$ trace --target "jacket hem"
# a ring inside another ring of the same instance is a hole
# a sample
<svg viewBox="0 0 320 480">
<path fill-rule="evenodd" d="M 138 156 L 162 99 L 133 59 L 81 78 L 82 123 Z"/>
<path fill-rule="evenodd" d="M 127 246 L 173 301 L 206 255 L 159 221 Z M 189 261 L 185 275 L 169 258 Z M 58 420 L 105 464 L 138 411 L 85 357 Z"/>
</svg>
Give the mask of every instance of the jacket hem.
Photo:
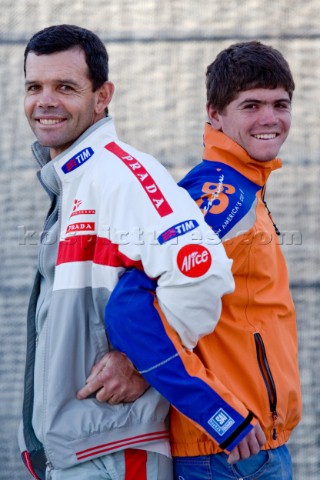
<svg viewBox="0 0 320 480">
<path fill-rule="evenodd" d="M 117 428 L 104 432 L 102 432 L 78 439 L 69 441 L 65 438 L 65 446 L 62 445 L 63 441 L 60 437 L 57 445 L 51 440 L 47 438 L 47 451 L 50 457 L 50 462 L 55 469 L 65 469 L 95 458 L 130 448 L 143 448 L 144 444 L 153 445 L 151 444 L 160 441 L 169 442 L 169 431 L 163 422 L 153 423 L 138 425 L 132 425 L 129 427 Z M 55 453 L 60 452 L 56 455 L 53 455 L 53 450 Z"/>
<path fill-rule="evenodd" d="M 216 444 L 208 439 L 208 441 L 192 442 L 193 443 L 187 442 L 186 443 L 180 442 L 171 442 L 172 457 L 176 457 L 199 456 L 217 454 L 225 451 Z M 276 440 L 273 440 L 271 436 L 267 439 L 265 444 L 262 448 L 262 450 L 274 449 L 279 447 L 285 444 L 290 439 L 291 431 L 287 431 L 279 432 Z"/>
</svg>

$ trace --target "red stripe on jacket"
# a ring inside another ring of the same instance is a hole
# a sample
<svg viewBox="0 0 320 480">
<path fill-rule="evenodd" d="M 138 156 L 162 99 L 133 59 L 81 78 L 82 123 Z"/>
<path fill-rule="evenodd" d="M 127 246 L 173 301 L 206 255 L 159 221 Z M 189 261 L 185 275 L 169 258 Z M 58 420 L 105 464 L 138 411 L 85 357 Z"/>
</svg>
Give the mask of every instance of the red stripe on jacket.
<svg viewBox="0 0 320 480">
<path fill-rule="evenodd" d="M 135 445 L 152 441 L 162 440 L 169 439 L 169 435 L 168 431 L 164 430 L 164 431 L 150 433 L 148 434 L 144 434 L 129 438 L 95 446 L 82 451 L 76 452 L 77 459 L 81 460 L 115 450 L 124 449 L 128 446 Z"/>
<path fill-rule="evenodd" d="M 152 177 L 143 165 L 134 157 L 122 149 L 114 142 L 111 142 L 105 146 L 106 149 L 118 157 L 131 171 L 135 176 L 145 191 L 154 207 L 162 218 L 174 212 L 158 186 Z"/>
<path fill-rule="evenodd" d="M 133 260 L 128 257 L 119 251 L 119 245 L 112 243 L 108 238 L 99 237 L 96 235 L 77 235 L 60 242 L 57 261 L 56 265 L 60 265 L 66 263 L 77 262 L 92 261 L 96 264 L 107 266 L 128 268 L 133 267 L 143 270 L 141 261 Z"/>
</svg>

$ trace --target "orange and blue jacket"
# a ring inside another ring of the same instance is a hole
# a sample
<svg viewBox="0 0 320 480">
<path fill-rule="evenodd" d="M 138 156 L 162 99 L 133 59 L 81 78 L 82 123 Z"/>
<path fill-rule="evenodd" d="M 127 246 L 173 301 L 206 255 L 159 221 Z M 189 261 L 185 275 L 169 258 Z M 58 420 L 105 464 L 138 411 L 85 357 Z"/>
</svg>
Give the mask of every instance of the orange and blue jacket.
<svg viewBox="0 0 320 480">
<path fill-rule="evenodd" d="M 105 320 L 107 331 L 114 346 L 128 355 L 146 379 L 172 403 L 170 423 L 172 452 L 174 456 L 191 456 L 213 454 L 223 450 L 231 451 L 259 420 L 267 438 L 264 448 L 275 448 L 284 444 L 301 418 L 301 400 L 295 311 L 289 288 L 287 269 L 275 227 L 264 199 L 265 186 L 270 173 L 281 166 L 280 158 L 265 162 L 255 161 L 238 145 L 222 133 L 205 125 L 203 161 L 192 170 L 180 183 L 197 203 L 210 227 L 222 240 L 228 255 L 233 261 L 232 270 L 235 282 L 235 292 L 223 296 L 221 316 L 213 333 L 201 339 L 193 351 L 184 348 L 178 336 L 168 324 L 157 303 L 155 295 L 156 281 L 146 277 L 144 273 L 134 270 L 125 273 L 115 289 L 107 306 Z"/>
</svg>

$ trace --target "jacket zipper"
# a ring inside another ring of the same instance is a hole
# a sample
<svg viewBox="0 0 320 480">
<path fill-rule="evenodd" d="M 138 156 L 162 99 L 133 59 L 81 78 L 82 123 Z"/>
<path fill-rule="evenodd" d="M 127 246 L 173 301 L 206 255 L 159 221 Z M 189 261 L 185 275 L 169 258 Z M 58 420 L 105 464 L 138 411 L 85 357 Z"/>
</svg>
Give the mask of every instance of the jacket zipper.
<svg viewBox="0 0 320 480">
<path fill-rule="evenodd" d="M 277 395 L 275 383 L 272 375 L 266 354 L 265 347 L 261 335 L 258 333 L 254 333 L 254 337 L 256 346 L 257 358 L 260 370 L 267 390 L 270 409 L 272 415 L 273 421 L 273 432 L 272 437 L 275 441 L 277 438 L 277 433 L 275 424 L 278 416 L 277 411 Z"/>
<path fill-rule="evenodd" d="M 60 203 L 57 194 L 51 192 L 39 176 L 40 182 L 51 199 L 52 199 L 50 207 L 44 223 L 44 231 L 48 231 L 47 230 L 49 226 L 49 230 L 53 226 L 52 219 L 55 213 L 56 209 L 58 209 L 58 216 L 57 220 L 58 222 L 61 214 L 61 199 Z M 43 397 L 47 394 L 45 393 L 43 394 L 42 429 L 43 442 L 42 444 L 47 461 L 46 464 L 46 473 L 48 480 L 52 479 L 51 472 L 53 468 L 46 446 L 46 436 L 44 430 L 45 407 L 47 399 Z M 48 328 L 46 324 L 45 340 L 44 341 L 47 346 Z M 46 367 L 46 360 L 44 360 L 43 371 L 43 375 L 45 375 Z M 39 255 L 38 260 L 40 267 L 41 255 L 41 251 L 39 251 Z M 45 389 L 45 384 L 46 380 L 44 378 L 43 385 L 43 389 Z M 38 334 L 36 340 L 36 346 L 38 343 Z M 62 196 L 62 190 L 61 192 L 61 198 Z M 56 204 L 58 200 L 58 205 Z"/>
<path fill-rule="evenodd" d="M 269 217 L 272 223 L 276 233 L 279 237 L 281 234 L 281 233 L 279 230 L 272 217 L 271 212 L 268 207 L 267 203 L 265 199 L 265 184 L 262 189 L 262 193 L 261 196 Z"/>
<path fill-rule="evenodd" d="M 49 462 L 47 462 L 46 467 L 47 465 L 46 472 L 46 480 L 50 480 L 52 479 L 52 475 L 51 473 L 53 469 L 53 467 L 51 463 Z"/>
</svg>

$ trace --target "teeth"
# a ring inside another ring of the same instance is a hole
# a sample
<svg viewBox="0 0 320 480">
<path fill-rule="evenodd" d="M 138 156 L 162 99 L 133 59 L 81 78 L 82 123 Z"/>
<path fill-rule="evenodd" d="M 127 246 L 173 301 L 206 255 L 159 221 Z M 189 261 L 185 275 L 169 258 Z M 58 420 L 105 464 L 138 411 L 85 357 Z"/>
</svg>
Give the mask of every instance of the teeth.
<svg viewBox="0 0 320 480">
<path fill-rule="evenodd" d="M 276 138 L 276 134 L 256 134 L 258 135 L 254 135 L 253 134 L 254 138 L 267 140 Z"/>
<path fill-rule="evenodd" d="M 52 125 L 57 124 L 61 122 L 61 120 L 47 119 L 41 119 L 38 121 L 42 124 L 47 125 Z"/>
</svg>

